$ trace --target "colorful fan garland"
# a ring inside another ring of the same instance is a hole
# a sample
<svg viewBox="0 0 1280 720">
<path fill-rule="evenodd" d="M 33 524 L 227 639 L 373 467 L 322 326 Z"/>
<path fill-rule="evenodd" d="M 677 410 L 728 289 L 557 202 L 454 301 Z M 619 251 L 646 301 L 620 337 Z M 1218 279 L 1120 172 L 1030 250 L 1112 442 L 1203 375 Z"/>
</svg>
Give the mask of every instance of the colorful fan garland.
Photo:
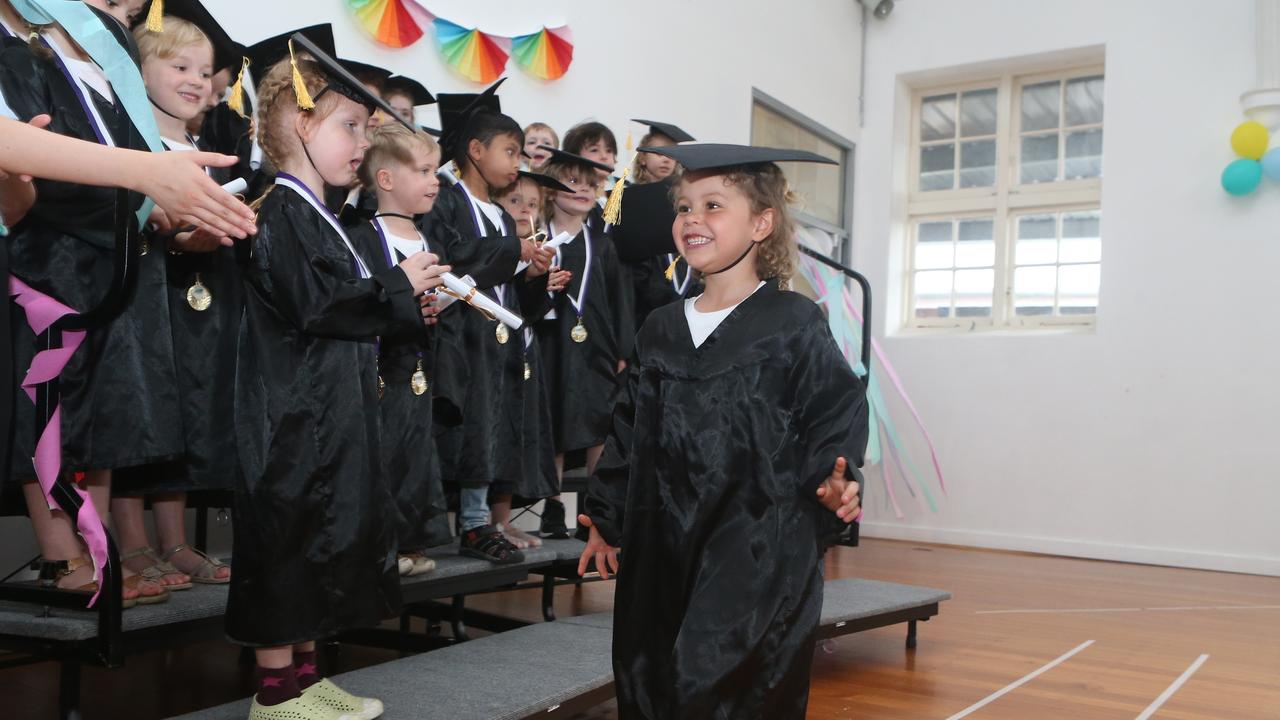
<svg viewBox="0 0 1280 720">
<path fill-rule="evenodd" d="M 394 48 L 406 47 L 418 41 L 425 33 L 428 26 L 432 28 L 445 61 L 467 79 L 480 84 L 489 84 L 502 75 L 509 57 L 514 54 L 518 65 L 531 75 L 543 80 L 556 80 L 564 75 L 573 60 L 573 44 L 568 26 L 541 29 L 537 32 L 513 37 L 494 35 L 440 18 L 414 0 L 346 0 L 359 24 L 379 42 Z"/>
</svg>

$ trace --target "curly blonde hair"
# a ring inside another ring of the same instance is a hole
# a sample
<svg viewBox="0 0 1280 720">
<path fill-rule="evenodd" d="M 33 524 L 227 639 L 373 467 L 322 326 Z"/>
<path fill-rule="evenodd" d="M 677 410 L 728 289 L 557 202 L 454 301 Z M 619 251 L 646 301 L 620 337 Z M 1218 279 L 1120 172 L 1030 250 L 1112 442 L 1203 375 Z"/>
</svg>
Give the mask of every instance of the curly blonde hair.
<svg viewBox="0 0 1280 720">
<path fill-rule="evenodd" d="M 543 166 L 541 173 L 554 179 L 566 184 L 566 179 L 575 174 L 584 182 L 595 182 L 600 185 L 595 167 L 589 164 L 573 161 L 558 161 L 553 158 Z M 553 218 L 557 191 L 550 189 L 545 189 L 543 193 L 543 214 L 547 219 Z"/>
<path fill-rule="evenodd" d="M 752 215 L 759 215 L 768 210 L 775 211 L 771 234 L 758 243 L 755 264 L 756 275 L 760 280 L 778 279 L 782 288 L 787 289 L 796 270 L 797 260 L 795 223 L 790 210 L 800 199 L 792 190 L 783 172 L 774 162 L 728 168 L 710 174 L 722 177 L 725 185 L 737 188 L 747 197 Z M 689 173 L 678 171 L 671 192 L 673 204 L 681 186 Z"/>
<path fill-rule="evenodd" d="M 164 31 L 159 33 L 148 30 L 145 23 L 137 26 L 133 33 L 140 55 L 144 60 L 153 57 L 161 59 L 170 59 L 181 49 L 197 45 L 205 45 L 209 50 L 211 59 L 214 53 L 213 45 L 205 33 L 197 25 L 176 16 L 166 15 L 164 19 Z"/>
</svg>

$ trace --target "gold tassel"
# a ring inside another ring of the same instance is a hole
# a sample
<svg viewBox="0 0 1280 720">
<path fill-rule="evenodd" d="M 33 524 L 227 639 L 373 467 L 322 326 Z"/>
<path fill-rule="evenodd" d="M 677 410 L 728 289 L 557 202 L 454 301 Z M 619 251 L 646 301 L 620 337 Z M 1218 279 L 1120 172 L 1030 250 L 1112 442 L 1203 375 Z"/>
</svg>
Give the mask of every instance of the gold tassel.
<svg viewBox="0 0 1280 720">
<path fill-rule="evenodd" d="M 627 137 L 625 143 L 625 149 L 629 154 L 633 149 L 633 137 L 632 132 L 629 128 Z"/>
<path fill-rule="evenodd" d="M 288 43 L 292 73 L 293 85 L 297 101 L 298 107 L 303 110 L 311 110 L 315 108 L 315 104 L 307 88 L 298 66 L 294 52 L 292 40 Z"/>
<path fill-rule="evenodd" d="M 145 23 L 147 31 L 155 33 L 164 33 L 164 28 L 163 18 L 164 10 L 163 0 L 152 0 L 152 2 Z"/>
<path fill-rule="evenodd" d="M 682 258 L 683 257 L 677 254 L 664 273 L 666 279 L 669 281 L 673 280 L 677 266 Z"/>
<path fill-rule="evenodd" d="M 250 64 L 249 57 L 242 57 L 242 66 L 230 90 L 230 94 L 227 100 L 228 106 L 242 118 L 247 119 L 244 106 L 244 100 L 243 79 L 246 71 Z"/>
<path fill-rule="evenodd" d="M 621 224 L 621 206 L 623 193 L 630 168 L 628 168 L 623 171 L 622 175 L 615 184 L 611 192 L 603 212 L 603 217 L 606 222 L 610 224 L 617 225 Z"/>
</svg>

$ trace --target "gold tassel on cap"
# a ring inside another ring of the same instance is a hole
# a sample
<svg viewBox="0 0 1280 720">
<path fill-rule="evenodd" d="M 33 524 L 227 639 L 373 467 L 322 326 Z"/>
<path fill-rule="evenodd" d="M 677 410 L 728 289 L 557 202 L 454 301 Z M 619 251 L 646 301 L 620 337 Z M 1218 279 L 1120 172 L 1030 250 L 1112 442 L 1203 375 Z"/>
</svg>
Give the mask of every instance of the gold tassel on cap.
<svg viewBox="0 0 1280 720">
<path fill-rule="evenodd" d="M 629 128 L 625 144 L 625 149 L 629 154 L 633 149 L 633 137 L 632 132 Z"/>
<path fill-rule="evenodd" d="M 164 11 L 163 0 L 152 0 L 150 8 L 145 23 L 147 31 L 155 33 L 164 33 L 164 28 L 163 17 Z"/>
<path fill-rule="evenodd" d="M 242 65 L 238 74 L 231 88 L 227 102 L 228 106 L 242 118 L 247 119 L 244 106 L 244 98 L 243 81 L 245 73 L 250 64 L 249 57 L 242 57 Z"/>
<path fill-rule="evenodd" d="M 288 44 L 289 49 L 292 72 L 293 85 L 299 108 L 303 110 L 311 110 L 315 108 L 315 103 L 308 90 L 297 64 L 296 58 L 294 54 L 293 43 L 291 39 Z"/>
<path fill-rule="evenodd" d="M 673 280 L 677 266 L 682 258 L 683 257 L 677 254 L 664 273 L 666 279 L 669 281 Z"/>
<path fill-rule="evenodd" d="M 615 184 L 610 194 L 609 198 L 603 211 L 603 217 L 606 222 L 613 225 L 617 225 L 621 223 L 621 206 L 623 193 L 630 168 L 628 168 L 623 171 L 622 175 Z"/>
</svg>

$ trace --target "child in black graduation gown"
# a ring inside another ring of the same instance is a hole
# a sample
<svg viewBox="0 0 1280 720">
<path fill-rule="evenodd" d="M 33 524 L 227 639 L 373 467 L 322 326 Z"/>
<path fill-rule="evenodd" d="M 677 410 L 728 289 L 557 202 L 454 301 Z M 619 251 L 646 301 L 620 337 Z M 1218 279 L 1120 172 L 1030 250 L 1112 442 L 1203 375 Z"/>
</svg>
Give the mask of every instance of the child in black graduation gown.
<svg viewBox="0 0 1280 720">
<path fill-rule="evenodd" d="M 159 579 L 170 590 L 190 589 L 193 583 L 226 584 L 231 568 L 186 543 L 185 514 L 188 492 L 231 490 L 237 470 L 232 403 L 238 326 L 243 307 L 243 287 L 234 248 L 208 233 L 191 231 L 172 234 L 166 254 L 167 292 L 186 450 L 178 461 L 126 469 L 118 473 L 112 510 L 119 536 L 121 559 L 126 567 Z M 236 46 L 198 0 L 168 0 L 159 32 L 142 23 L 133 30 L 141 52 L 143 76 L 164 146 L 171 152 L 193 152 L 203 147 L 186 132 L 188 123 L 203 114 L 213 91 L 209 75 L 240 61 Z M 159 550 L 146 539 L 143 494 L 151 496 Z M 220 183 L 229 179 L 225 170 L 212 171 Z M 160 248 L 167 238 L 156 232 L 152 240 Z"/>
<path fill-rule="evenodd" d="M 433 430 L 438 421 L 455 426 L 460 418 L 456 405 L 448 398 L 434 396 L 437 343 L 435 330 L 422 327 L 406 335 L 380 338 L 378 363 L 380 387 L 381 443 L 380 452 L 385 479 L 392 496 L 397 532 L 400 575 L 411 576 L 430 572 L 436 565 L 423 551 L 449 542 L 451 538 Z M 379 204 L 373 220 L 348 230 L 355 245 L 375 273 L 390 268 L 419 251 L 433 251 L 414 223 L 414 217 L 431 211 L 441 186 L 436 174 L 440 158 L 439 146 L 428 134 L 393 123 L 379 127 L 370 134 L 371 146 L 360 168 L 361 185 L 376 195 Z M 442 293 L 435 303 L 453 299 Z M 461 307 L 448 309 L 449 313 L 469 311 Z"/>
<path fill-rule="evenodd" d="M 537 385 L 530 383 L 538 369 L 537 344 L 523 330 L 517 331 L 473 313 L 456 313 L 441 320 L 441 344 L 454 354 L 438 374 L 442 390 L 462 398 L 463 423 L 459 428 L 440 432 L 438 445 L 445 480 L 459 486 L 460 553 L 502 564 L 521 562 L 524 556 L 492 522 L 488 505 L 489 490 L 542 498 L 554 493 L 554 474 L 526 461 L 523 426 L 526 395 L 537 391 Z M 491 201 L 493 190 L 511 185 L 518 177 L 523 135 L 518 123 L 500 112 L 495 85 L 478 95 L 440 95 L 444 148 L 459 170 L 459 183 L 443 191 L 425 224 L 443 223 L 457 231 L 441 250 L 462 276 L 470 276 L 480 292 L 527 319 L 538 317 L 550 307 L 546 285 L 552 251 L 536 252 L 530 265 L 517 274 L 521 246 L 512 217 Z M 477 263 L 463 258 L 484 258 Z"/>
<path fill-rule="evenodd" d="M 367 267 L 332 212 L 319 201 L 327 186 L 349 186 L 368 145 L 365 130 L 371 108 L 384 104 L 300 34 L 292 37 L 298 60 L 280 62 L 267 73 L 259 87 L 259 140 L 279 175 L 260 205 L 259 228 L 245 275 L 245 313 L 241 324 L 235 395 L 236 440 L 240 447 L 232 578 L 227 613 L 227 634 L 233 641 L 256 648 L 258 681 L 251 719 L 332 718 L 344 713 L 371 719 L 383 711 L 378 700 L 353 697 L 316 673 L 315 641 L 353 627 L 375 624 L 399 611 L 395 525 L 384 521 L 392 511 L 379 456 L 377 337 L 410 334 L 422 327 L 430 310 L 422 295 L 440 282 L 434 256 L 422 251 L 376 274 Z"/>
<path fill-rule="evenodd" d="M 847 463 L 860 463 L 868 435 L 864 388 L 835 344 L 821 309 L 810 300 L 784 288 L 794 266 L 794 241 L 785 176 L 772 161 L 820 159 L 808 153 L 722 145 L 662 147 L 686 168 L 678 189 L 675 235 L 681 253 L 708 281 L 704 295 L 655 310 L 640 333 L 605 453 L 592 479 L 580 524 L 591 529 L 580 572 L 593 560 L 603 575 L 618 570 L 618 547 L 626 549 L 616 594 L 613 654 L 620 717 L 625 720 L 683 718 L 760 718 L 801 720 L 805 716 L 810 668 L 823 597 L 822 539 L 854 519 L 860 503 Z"/>
<path fill-rule="evenodd" d="M 567 191 L 549 192 L 546 204 L 548 235 L 570 234 L 574 240 L 558 248 L 556 266 L 573 273 L 566 290 L 555 297 L 554 316 L 539 323 L 540 341 L 548 370 L 558 478 L 562 480 L 566 452 L 585 451 L 587 473 L 593 472 L 609 432 L 611 413 L 625 359 L 631 354 L 634 335 L 633 318 L 626 299 L 627 278 L 623 277 L 611 237 L 589 227 L 588 220 L 600 182 L 598 172 L 609 167 L 563 151 L 546 148 L 551 154 L 544 171 L 567 187 Z"/>
</svg>

